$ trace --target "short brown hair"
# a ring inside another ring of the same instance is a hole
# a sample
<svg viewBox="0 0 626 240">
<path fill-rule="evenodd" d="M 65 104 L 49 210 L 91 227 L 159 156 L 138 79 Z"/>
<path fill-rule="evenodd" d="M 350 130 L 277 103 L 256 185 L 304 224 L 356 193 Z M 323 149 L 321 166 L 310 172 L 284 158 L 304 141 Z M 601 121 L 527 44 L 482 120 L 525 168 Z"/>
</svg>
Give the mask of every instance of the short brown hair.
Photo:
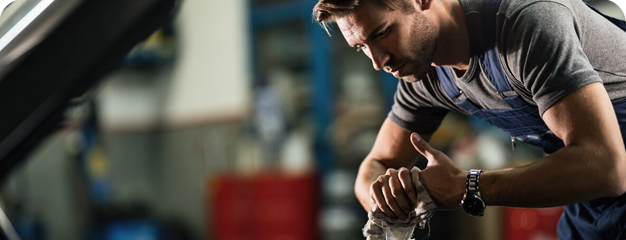
<svg viewBox="0 0 626 240">
<path fill-rule="evenodd" d="M 318 23 L 322 24 L 323 28 L 328 32 L 328 24 L 335 21 L 336 19 L 349 13 L 355 10 L 359 5 L 369 1 L 380 4 L 380 5 L 389 9 L 393 9 L 404 8 L 408 4 L 406 0 L 319 0 L 319 2 L 314 6 L 313 11 L 313 15 L 315 19 Z"/>
</svg>

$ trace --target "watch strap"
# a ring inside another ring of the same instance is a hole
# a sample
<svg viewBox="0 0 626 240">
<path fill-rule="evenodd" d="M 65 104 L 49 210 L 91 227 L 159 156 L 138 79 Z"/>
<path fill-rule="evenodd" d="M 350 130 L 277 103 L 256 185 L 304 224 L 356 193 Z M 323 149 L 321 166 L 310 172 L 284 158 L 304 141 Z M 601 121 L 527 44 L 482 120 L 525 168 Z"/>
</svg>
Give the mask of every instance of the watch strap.
<svg viewBox="0 0 626 240">
<path fill-rule="evenodd" d="M 479 183 L 480 173 L 483 171 L 480 169 L 471 169 L 468 173 L 467 181 L 466 194 L 479 194 Z"/>
</svg>

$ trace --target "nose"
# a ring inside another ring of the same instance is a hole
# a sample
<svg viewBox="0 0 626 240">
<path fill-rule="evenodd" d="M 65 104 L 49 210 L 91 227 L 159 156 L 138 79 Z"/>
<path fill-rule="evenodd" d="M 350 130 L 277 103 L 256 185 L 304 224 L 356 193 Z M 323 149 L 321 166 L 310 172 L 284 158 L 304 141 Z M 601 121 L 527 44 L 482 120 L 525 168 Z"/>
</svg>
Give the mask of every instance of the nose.
<svg viewBox="0 0 626 240">
<path fill-rule="evenodd" d="M 378 47 L 368 46 L 365 50 L 366 54 L 372 61 L 373 67 L 376 71 L 380 71 L 381 70 L 386 66 L 387 66 L 390 59 L 390 56 L 388 52 L 383 49 Z"/>
</svg>

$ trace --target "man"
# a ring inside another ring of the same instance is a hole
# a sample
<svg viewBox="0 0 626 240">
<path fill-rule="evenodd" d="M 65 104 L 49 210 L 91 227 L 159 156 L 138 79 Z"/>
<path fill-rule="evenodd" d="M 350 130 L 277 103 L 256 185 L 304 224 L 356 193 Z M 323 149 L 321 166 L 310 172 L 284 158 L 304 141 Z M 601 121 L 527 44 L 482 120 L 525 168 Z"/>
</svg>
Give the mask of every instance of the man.
<svg viewBox="0 0 626 240">
<path fill-rule="evenodd" d="M 388 217 L 405 219 L 415 206 L 417 197 L 411 175 L 418 174 L 420 181 L 440 209 L 462 209 L 472 216 L 481 216 L 486 206 L 549 207 L 566 205 L 558 226 L 560 239 L 626 239 L 626 154 L 620 127 L 626 131 L 626 89 L 626 32 L 579 0 L 417 0 L 320 0 L 313 10 L 318 22 L 325 24 L 335 21 L 348 44 L 369 56 L 376 70 L 383 70 L 401 79 L 392 109 L 382 126 L 370 153 L 361 164 L 355 186 L 356 196 L 367 211 L 376 205 Z M 523 167 L 490 171 L 460 169 L 449 157 L 426 143 L 450 110 L 480 117 L 510 133 L 513 141 L 525 141 L 543 148 L 549 155 Z M 424 170 L 408 170 L 415 164 L 418 153 L 427 158 L 428 164 Z"/>
</svg>

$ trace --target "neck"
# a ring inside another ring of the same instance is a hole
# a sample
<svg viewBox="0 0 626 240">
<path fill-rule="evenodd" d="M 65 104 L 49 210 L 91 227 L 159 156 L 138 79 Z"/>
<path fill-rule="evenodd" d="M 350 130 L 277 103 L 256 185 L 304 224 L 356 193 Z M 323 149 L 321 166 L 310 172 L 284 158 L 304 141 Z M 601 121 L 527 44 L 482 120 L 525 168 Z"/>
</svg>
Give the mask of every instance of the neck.
<svg viewBox="0 0 626 240">
<path fill-rule="evenodd" d="M 437 42 L 437 47 L 433 61 L 433 66 L 448 66 L 461 71 L 468 70 L 470 56 L 469 51 L 469 39 L 466 25 L 464 12 L 458 0 L 441 0 L 433 2 L 438 3 L 436 13 L 439 25 L 439 36 Z"/>
</svg>

